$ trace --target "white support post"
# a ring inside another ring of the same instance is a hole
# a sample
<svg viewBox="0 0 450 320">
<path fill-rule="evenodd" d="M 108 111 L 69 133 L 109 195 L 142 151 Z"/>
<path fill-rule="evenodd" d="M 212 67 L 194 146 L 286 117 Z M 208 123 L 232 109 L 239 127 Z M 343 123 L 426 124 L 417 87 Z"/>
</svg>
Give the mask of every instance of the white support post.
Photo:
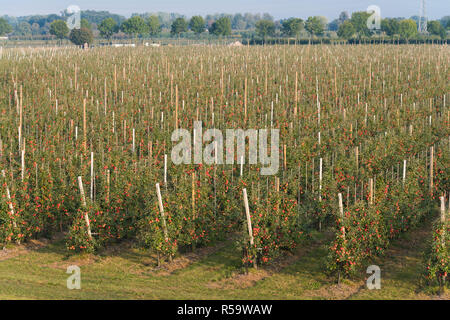
<svg viewBox="0 0 450 320">
<path fill-rule="evenodd" d="M 17 226 L 16 224 L 14 214 L 15 216 L 14 209 L 14 208 L 12 204 L 10 193 L 8 186 L 5 180 L 6 191 L 6 195 L 8 200 L 8 205 L 10 210 L 10 214 L 13 221 L 13 225 L 15 229 Z M 4 170 L 1 171 L 1 172 L 4 179 L 6 179 L 6 175 Z"/>
<path fill-rule="evenodd" d="M 163 206 L 161 193 L 160 188 L 159 182 L 158 184 L 157 182 L 156 186 L 158 201 L 159 206 L 160 210 L 161 218 L 162 218 L 163 228 L 164 232 L 165 240 L 168 241 L 168 233 L 167 228 L 164 211 Z"/>
<path fill-rule="evenodd" d="M 322 172 L 323 160 L 324 159 L 320 158 L 320 163 L 319 167 L 320 165 L 319 172 L 319 201 L 323 200 L 322 199 L 321 193 L 322 189 L 322 179 L 323 175 Z"/>
<path fill-rule="evenodd" d="M 167 154 L 165 154 L 164 157 L 164 184 L 166 187 L 167 183 Z"/>
<path fill-rule="evenodd" d="M 79 176 L 78 179 L 79 187 L 81 196 L 82 206 L 87 210 L 87 205 L 84 190 L 81 176 Z M 86 211 L 84 216 L 87 228 L 88 235 L 91 240 L 92 238 L 92 236 L 88 214 Z"/>
<path fill-rule="evenodd" d="M 403 184 L 405 183 L 406 179 L 406 170 L 407 160 L 404 160 L 403 163 L 403 174 L 402 178 Z"/>
<path fill-rule="evenodd" d="M 22 183 L 24 181 L 25 169 L 25 149 L 22 149 L 21 152 L 21 179 Z"/>
<path fill-rule="evenodd" d="M 94 188 L 94 152 L 91 152 L 91 164 L 90 173 L 91 177 L 90 194 L 90 198 L 93 202 Z"/>
<path fill-rule="evenodd" d="M 243 191 L 244 203 L 246 214 L 248 230 L 250 241 L 250 245 L 253 246 L 254 244 L 254 240 L 253 236 L 251 219 L 249 209 L 248 199 L 246 187 L 245 189 L 244 187 Z"/>
</svg>

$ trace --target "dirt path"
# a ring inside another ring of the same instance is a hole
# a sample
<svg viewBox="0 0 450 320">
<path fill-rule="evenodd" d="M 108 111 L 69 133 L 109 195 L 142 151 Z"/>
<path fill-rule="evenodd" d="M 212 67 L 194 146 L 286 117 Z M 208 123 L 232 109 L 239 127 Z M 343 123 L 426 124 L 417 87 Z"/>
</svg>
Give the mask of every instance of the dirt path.
<svg viewBox="0 0 450 320">
<path fill-rule="evenodd" d="M 32 239 L 23 244 L 14 244 L 11 248 L 3 247 L 0 251 L 0 261 L 10 259 L 16 257 L 20 255 L 26 254 L 39 249 L 46 247 L 53 242 L 61 240 L 65 237 L 63 233 L 57 233 L 50 239 L 43 238 L 39 239 Z"/>
<path fill-rule="evenodd" d="M 324 244 L 331 236 L 331 234 L 326 234 L 324 239 L 310 243 L 308 243 L 301 245 L 293 252 L 285 252 L 283 256 L 280 257 L 269 265 L 255 270 L 250 268 L 248 274 L 245 274 L 239 271 L 234 272 L 231 276 L 220 281 L 215 281 L 208 284 L 208 288 L 227 289 L 232 289 L 237 288 L 241 289 L 253 287 L 259 282 L 268 278 L 280 272 L 284 269 L 295 263 Z"/>
<path fill-rule="evenodd" d="M 420 281 L 423 266 L 422 261 L 423 253 L 432 234 L 432 225 L 431 221 L 426 221 L 420 228 L 410 231 L 398 239 L 394 240 L 386 251 L 384 256 L 376 258 L 371 262 L 367 262 L 367 266 L 371 264 L 378 265 L 381 270 L 381 280 L 382 288 L 379 290 L 368 290 L 366 286 L 366 280 L 369 275 L 365 274 L 364 270 L 354 279 L 350 281 L 346 280 L 340 285 L 334 284 L 306 293 L 312 297 L 319 297 L 327 299 L 437 299 L 450 299 L 449 293 L 441 297 L 434 295 L 428 293 L 423 286 L 423 282 Z"/>
<path fill-rule="evenodd" d="M 201 260 L 206 257 L 217 252 L 225 247 L 229 245 L 230 239 L 225 241 L 221 242 L 210 247 L 197 248 L 194 252 L 190 252 L 183 254 L 176 258 L 171 262 L 165 263 L 158 267 L 153 268 L 152 271 L 157 272 L 157 274 L 162 276 L 166 276 L 170 275 L 179 270 L 186 268 L 190 265 L 196 262 Z M 156 261 L 156 258 L 153 259 Z"/>
</svg>

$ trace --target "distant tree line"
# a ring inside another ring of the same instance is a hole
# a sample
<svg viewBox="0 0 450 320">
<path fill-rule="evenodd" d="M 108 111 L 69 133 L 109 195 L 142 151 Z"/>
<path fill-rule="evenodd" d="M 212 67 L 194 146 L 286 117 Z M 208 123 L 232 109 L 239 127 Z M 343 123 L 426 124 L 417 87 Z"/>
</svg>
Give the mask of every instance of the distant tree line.
<svg viewBox="0 0 450 320">
<path fill-rule="evenodd" d="M 325 17 L 319 16 L 309 17 L 305 20 L 294 17 L 287 19 L 276 20 L 269 14 L 220 14 L 203 16 L 194 16 L 189 19 L 182 15 L 173 13 L 156 13 L 134 14 L 128 19 L 120 15 L 110 13 L 106 11 L 95 11 L 89 10 L 81 12 L 81 27 L 76 31 L 70 31 L 65 22 L 68 15 L 67 11 L 63 11 L 60 15 L 53 14 L 16 17 L 5 16 L 0 19 L 0 35 L 6 35 L 26 37 L 52 36 L 61 40 L 66 38 L 78 42 L 86 40 L 89 44 L 95 38 L 102 38 L 110 40 L 115 36 L 120 37 L 144 38 L 160 36 L 161 34 L 181 37 L 191 34 L 198 36 L 205 34 L 221 37 L 226 37 L 234 34 L 263 40 L 283 37 L 301 39 L 299 38 L 337 37 L 344 39 L 360 39 L 369 38 L 374 35 L 409 40 L 418 36 L 417 25 L 419 17 L 415 16 L 409 19 L 401 18 L 387 18 L 381 20 L 381 30 L 372 31 L 367 28 L 367 21 L 369 14 L 365 12 L 341 13 L 338 18 L 329 23 Z M 450 16 L 446 16 L 441 19 L 427 22 L 429 35 L 445 39 L 450 28 Z"/>
</svg>

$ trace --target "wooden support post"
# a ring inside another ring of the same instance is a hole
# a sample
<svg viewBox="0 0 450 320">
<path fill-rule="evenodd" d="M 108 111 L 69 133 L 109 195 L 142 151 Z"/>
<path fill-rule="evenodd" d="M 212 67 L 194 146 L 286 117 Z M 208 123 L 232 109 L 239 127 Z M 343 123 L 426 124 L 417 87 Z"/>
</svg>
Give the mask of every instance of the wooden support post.
<svg viewBox="0 0 450 320">
<path fill-rule="evenodd" d="M 1 172 L 4 179 L 5 179 L 6 195 L 8 200 L 8 204 L 10 211 L 10 215 L 13 223 L 13 227 L 17 229 L 17 225 L 15 221 L 15 214 L 13 205 L 11 200 L 10 191 L 8 186 L 6 182 L 6 175 L 4 170 L 1 171 Z"/>
<path fill-rule="evenodd" d="M 296 70 L 295 83 L 295 103 L 294 114 L 295 118 L 297 116 L 298 102 L 298 73 Z"/>
<path fill-rule="evenodd" d="M 194 220 L 196 218 L 195 209 L 195 176 L 196 176 L 194 171 L 192 174 L 192 208 L 193 216 Z"/>
<path fill-rule="evenodd" d="M 244 96 L 244 123 L 246 123 L 247 119 L 247 90 L 248 92 L 247 83 L 247 78 L 245 78 Z"/>
<path fill-rule="evenodd" d="M 107 169 L 106 177 L 107 183 L 107 188 L 106 203 L 109 203 L 110 193 L 110 169 Z"/>
<path fill-rule="evenodd" d="M 175 88 L 175 125 L 175 129 L 178 129 L 178 85 L 176 85 Z"/>
<path fill-rule="evenodd" d="M 19 151 L 21 150 L 21 146 L 22 132 L 20 125 L 18 128 L 18 143 Z"/>
<path fill-rule="evenodd" d="M 168 241 L 168 234 L 165 216 L 163 206 L 161 193 L 160 188 L 159 182 L 158 184 L 157 182 L 156 186 L 158 201 L 163 227 L 164 232 L 165 240 Z"/>
<path fill-rule="evenodd" d="M 83 142 L 83 146 L 85 153 L 87 150 L 87 135 L 86 130 L 87 132 L 86 117 L 86 99 L 84 99 L 83 102 L 83 136 L 84 138 Z"/>
<path fill-rule="evenodd" d="M 443 234 L 441 236 L 442 246 L 445 247 L 446 231 L 445 220 L 446 222 L 445 197 L 441 195 L 440 200 L 441 204 L 440 209 L 441 213 L 440 220 L 442 224 L 444 224 L 443 230 Z M 440 286 L 440 295 L 445 292 L 446 275 L 442 275 L 441 278 L 440 280 L 439 278 Z"/>
<path fill-rule="evenodd" d="M 440 219 L 441 223 L 445 223 L 446 219 L 445 201 L 445 197 L 441 196 L 440 199 Z"/>
<path fill-rule="evenodd" d="M 404 186 L 406 179 L 406 170 L 407 160 L 404 160 L 403 163 L 403 169 L 402 182 Z"/>
<path fill-rule="evenodd" d="M 115 114 L 113 110 L 112 115 L 112 133 L 115 133 Z"/>
<path fill-rule="evenodd" d="M 322 185 L 323 171 L 322 166 L 323 168 L 323 160 L 324 159 L 320 158 L 319 165 L 319 201 L 323 200 L 322 199 L 321 190 L 322 192 Z"/>
<path fill-rule="evenodd" d="M 92 239 L 92 235 L 90 225 L 90 223 L 87 211 L 87 205 L 84 190 L 81 176 L 79 176 L 78 179 L 79 186 L 81 197 L 82 205 L 86 211 L 84 216 L 87 228 L 88 235 L 90 239 Z"/>
<path fill-rule="evenodd" d="M 126 120 L 124 120 L 123 123 L 123 139 L 124 139 L 123 143 L 126 144 L 127 139 L 126 138 L 126 131 L 127 133 L 126 128 Z"/>
<path fill-rule="evenodd" d="M 167 188 L 167 154 L 164 154 L 164 184 Z"/>
<path fill-rule="evenodd" d="M 90 182 L 91 183 L 90 188 L 90 198 L 92 202 L 94 198 L 94 152 L 91 152 L 91 160 L 90 173 L 91 177 Z"/>
<path fill-rule="evenodd" d="M 118 66 L 114 65 L 114 94 L 116 100 L 117 98 L 117 67 Z"/>
<path fill-rule="evenodd" d="M 373 178 L 370 178 L 369 181 L 369 189 L 370 194 L 369 196 L 371 206 L 373 204 L 373 200 L 374 196 L 373 195 L 374 191 Z"/>
<path fill-rule="evenodd" d="M 343 219 L 344 217 L 343 202 L 342 197 L 342 193 L 338 193 L 339 208 L 340 214 L 340 218 Z M 345 227 L 344 229 L 344 238 L 345 236 Z"/>
<path fill-rule="evenodd" d="M 248 199 L 246 187 L 245 189 L 244 187 L 243 192 L 244 203 L 246 214 L 248 231 L 250 240 L 250 246 L 252 247 L 254 246 L 254 242 L 252 226 L 250 214 L 249 209 Z M 254 261 L 254 267 L 257 268 L 256 257 L 253 257 Z"/>
<path fill-rule="evenodd" d="M 133 128 L 132 133 L 132 152 L 134 155 L 135 151 L 135 128 Z"/>
<path fill-rule="evenodd" d="M 342 219 L 344 215 L 343 206 L 342 193 L 338 193 L 339 208 L 340 212 L 340 216 Z"/>
<path fill-rule="evenodd" d="M 434 168 L 434 149 L 433 145 L 430 149 L 430 190 L 432 194 L 433 192 L 433 186 Z"/>
<path fill-rule="evenodd" d="M 21 179 L 22 183 L 24 181 L 25 169 L 25 151 L 23 148 L 21 151 Z"/>
<path fill-rule="evenodd" d="M 104 85 L 104 106 L 105 114 L 106 116 L 107 104 L 107 79 L 105 76 Z"/>
</svg>

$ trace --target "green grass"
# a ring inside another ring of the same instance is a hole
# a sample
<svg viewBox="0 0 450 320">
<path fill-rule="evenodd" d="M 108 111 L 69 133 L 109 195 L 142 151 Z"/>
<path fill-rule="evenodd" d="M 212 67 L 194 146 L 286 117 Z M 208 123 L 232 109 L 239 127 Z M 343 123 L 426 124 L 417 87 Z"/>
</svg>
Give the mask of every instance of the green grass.
<svg viewBox="0 0 450 320">
<path fill-rule="evenodd" d="M 144 250 L 123 246 L 115 250 L 108 250 L 96 255 L 86 255 L 68 256 L 62 240 L 53 243 L 43 248 L 0 261 L 0 299 L 424 299 L 435 298 L 430 290 L 421 288 L 419 280 L 421 271 L 421 255 L 429 234 L 430 226 L 427 222 L 421 230 L 410 233 L 405 237 L 394 242 L 386 255 L 374 261 L 382 269 L 382 290 L 368 290 L 365 286 L 365 275 L 362 271 L 356 279 L 346 280 L 338 287 L 334 280 L 323 273 L 323 260 L 327 253 L 327 247 L 330 237 L 323 234 L 315 234 L 312 240 L 276 267 L 251 270 L 249 275 L 241 275 L 240 256 L 233 240 L 226 241 L 221 249 L 212 251 L 181 267 L 169 270 L 155 268 L 156 259 Z M 81 290 L 70 290 L 66 288 L 66 268 L 70 265 L 79 265 L 81 269 Z M 449 299 L 448 295 L 443 298 Z"/>
</svg>

